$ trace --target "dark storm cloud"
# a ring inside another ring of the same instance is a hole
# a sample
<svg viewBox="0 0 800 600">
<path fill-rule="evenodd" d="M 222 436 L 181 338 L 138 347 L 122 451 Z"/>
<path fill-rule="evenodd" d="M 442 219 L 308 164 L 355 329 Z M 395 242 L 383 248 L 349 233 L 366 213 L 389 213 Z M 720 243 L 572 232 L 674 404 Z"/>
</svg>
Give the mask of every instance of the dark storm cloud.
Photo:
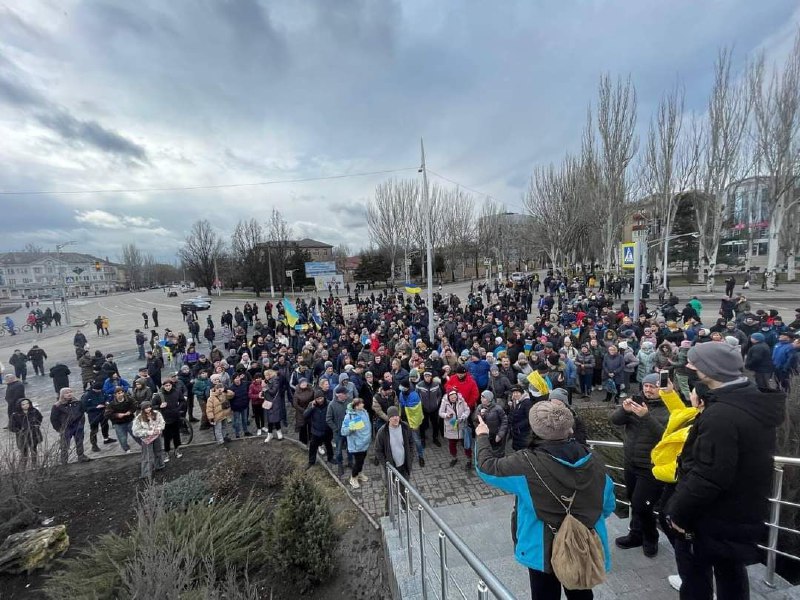
<svg viewBox="0 0 800 600">
<path fill-rule="evenodd" d="M 79 147 L 90 146 L 105 152 L 137 160 L 143 162 L 147 162 L 147 153 L 143 147 L 112 130 L 106 128 L 94 121 L 83 121 L 78 119 L 66 112 L 57 110 L 53 112 L 38 114 L 36 118 L 39 123 L 61 136 L 64 140 Z"/>
<path fill-rule="evenodd" d="M 80 189 L 188 186 L 308 178 L 419 165 L 419 136 L 424 136 L 430 169 L 491 195 L 517 211 L 533 168 L 578 150 L 587 106 L 594 100 L 600 73 L 631 74 L 639 93 L 639 125 L 643 131 L 662 93 L 679 77 L 686 90 L 686 110 L 703 110 L 712 81 L 712 66 L 718 46 L 735 46 L 738 74 L 747 54 L 792 30 L 799 14 L 794 3 L 729 0 L 719 11 L 689 0 L 671 2 L 616 0 L 581 2 L 513 0 L 493 4 L 426 0 L 309 0 L 305 2 L 274 2 L 251 0 L 139 1 L 25 0 L 0 14 L 0 189 Z M 415 169 L 391 175 L 173 194 L 143 194 L 51 199 L 60 206 L 44 219 L 64 219 L 69 230 L 77 210 L 93 244 L 118 243 L 129 231 L 98 230 L 107 213 L 152 218 L 167 231 L 158 252 L 172 253 L 195 218 L 210 218 L 221 235 L 228 235 L 238 219 L 254 216 L 262 221 L 277 207 L 297 233 L 336 244 L 366 245 L 365 204 L 382 178 L 417 176 Z M 139 168 L 119 169 L 119 157 Z"/>
</svg>

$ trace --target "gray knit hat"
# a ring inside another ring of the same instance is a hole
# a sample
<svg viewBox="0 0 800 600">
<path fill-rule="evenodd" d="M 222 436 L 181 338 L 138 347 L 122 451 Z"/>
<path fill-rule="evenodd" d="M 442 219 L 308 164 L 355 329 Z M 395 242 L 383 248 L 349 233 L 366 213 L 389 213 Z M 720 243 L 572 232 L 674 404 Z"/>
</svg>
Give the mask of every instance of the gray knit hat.
<svg viewBox="0 0 800 600">
<path fill-rule="evenodd" d="M 532 406 L 529 412 L 529 420 L 533 433 L 539 438 L 545 440 L 561 440 L 568 439 L 573 431 L 574 423 L 574 418 L 571 411 L 563 404 L 559 402 L 538 402 Z"/>
<path fill-rule="evenodd" d="M 569 396 L 567 390 L 560 388 L 555 388 L 549 392 L 549 400 L 558 400 L 564 403 L 564 404 L 568 404 Z"/>
<path fill-rule="evenodd" d="M 740 348 L 732 346 L 726 343 L 710 342 L 693 345 L 687 354 L 688 361 L 687 368 L 698 370 L 714 380 L 720 382 L 729 382 L 743 376 L 743 370 L 744 366 Z"/>
<path fill-rule="evenodd" d="M 657 387 L 659 386 L 659 378 L 660 380 L 659 374 L 655 373 L 651 373 L 647 375 L 642 379 L 642 385 L 647 384 L 653 385 Z"/>
</svg>

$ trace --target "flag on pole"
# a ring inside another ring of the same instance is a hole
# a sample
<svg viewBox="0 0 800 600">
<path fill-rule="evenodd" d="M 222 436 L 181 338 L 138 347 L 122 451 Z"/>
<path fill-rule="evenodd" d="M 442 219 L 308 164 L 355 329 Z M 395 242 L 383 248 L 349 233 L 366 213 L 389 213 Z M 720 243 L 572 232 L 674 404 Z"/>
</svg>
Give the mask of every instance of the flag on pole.
<svg viewBox="0 0 800 600">
<path fill-rule="evenodd" d="M 314 322 L 317 326 L 321 328 L 323 324 L 323 322 L 320 314 L 317 308 L 315 306 L 312 312 L 312 318 Z"/>
<path fill-rule="evenodd" d="M 299 319 L 299 316 L 294 306 L 290 300 L 287 298 L 283 300 L 284 311 L 287 324 L 292 328 L 296 324 Z"/>
<path fill-rule="evenodd" d="M 420 287 L 415 286 L 411 283 L 406 281 L 405 285 L 405 289 L 406 293 L 411 294 L 418 294 L 422 292 L 422 288 Z"/>
</svg>

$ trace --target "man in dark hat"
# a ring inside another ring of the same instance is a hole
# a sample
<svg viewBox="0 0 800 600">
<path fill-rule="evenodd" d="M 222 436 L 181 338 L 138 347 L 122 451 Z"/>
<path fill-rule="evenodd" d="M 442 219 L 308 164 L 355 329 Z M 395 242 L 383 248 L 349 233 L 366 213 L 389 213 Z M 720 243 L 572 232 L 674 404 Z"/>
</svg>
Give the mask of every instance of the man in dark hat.
<svg viewBox="0 0 800 600">
<path fill-rule="evenodd" d="M 784 419 L 785 394 L 779 391 L 760 389 L 743 374 L 743 359 L 738 349 L 725 343 L 697 344 L 689 351 L 687 367 L 696 372 L 697 380 L 693 395 L 699 394 L 704 402 L 704 409 L 689 432 L 681 454 L 675 491 L 664 509 L 667 520 L 676 532 L 675 553 L 679 574 L 682 580 L 681 597 L 711 599 L 714 590 L 712 575 L 716 580 L 716 594 L 720 600 L 748 598 L 749 584 L 746 566 L 760 561 L 761 553 L 757 546 L 766 535 L 765 521 L 768 517 L 777 428 Z"/>
</svg>

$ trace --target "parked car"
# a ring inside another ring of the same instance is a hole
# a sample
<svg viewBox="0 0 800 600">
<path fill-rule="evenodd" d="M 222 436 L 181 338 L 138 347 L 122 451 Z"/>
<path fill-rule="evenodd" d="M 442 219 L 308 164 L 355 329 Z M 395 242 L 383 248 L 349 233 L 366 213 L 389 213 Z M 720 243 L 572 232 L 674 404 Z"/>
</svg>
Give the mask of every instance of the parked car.
<svg viewBox="0 0 800 600">
<path fill-rule="evenodd" d="M 185 300 L 181 302 L 181 307 L 185 307 L 189 309 L 200 310 L 207 310 L 211 308 L 210 302 L 205 301 L 201 300 L 194 298 L 196 299 L 191 299 Z"/>
<path fill-rule="evenodd" d="M 173 290 L 169 290 L 167 294 L 168 297 L 177 297 L 178 295 L 177 291 Z"/>
<path fill-rule="evenodd" d="M 199 295 L 192 299 L 194 300 L 203 301 L 203 302 L 212 303 L 212 298 L 208 296 L 204 295 Z"/>
</svg>

